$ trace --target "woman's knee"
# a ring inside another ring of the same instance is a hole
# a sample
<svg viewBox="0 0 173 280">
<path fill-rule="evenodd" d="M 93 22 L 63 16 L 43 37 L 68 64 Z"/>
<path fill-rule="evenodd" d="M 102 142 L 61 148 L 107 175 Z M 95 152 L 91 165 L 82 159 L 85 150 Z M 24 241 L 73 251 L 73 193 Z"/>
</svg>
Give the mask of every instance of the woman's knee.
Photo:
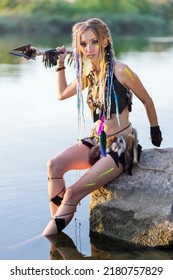
<svg viewBox="0 0 173 280">
<path fill-rule="evenodd" d="M 64 196 L 63 201 L 66 202 L 73 204 L 75 200 L 75 196 L 76 198 L 74 190 L 72 188 L 68 188 L 65 193 Z"/>
<path fill-rule="evenodd" d="M 60 159 L 56 158 L 57 159 L 53 158 L 51 160 L 50 158 L 47 162 L 47 169 L 48 175 L 49 177 L 56 176 L 58 173 L 59 177 L 61 174 L 63 177 L 62 164 L 62 160 L 60 164 Z"/>
</svg>

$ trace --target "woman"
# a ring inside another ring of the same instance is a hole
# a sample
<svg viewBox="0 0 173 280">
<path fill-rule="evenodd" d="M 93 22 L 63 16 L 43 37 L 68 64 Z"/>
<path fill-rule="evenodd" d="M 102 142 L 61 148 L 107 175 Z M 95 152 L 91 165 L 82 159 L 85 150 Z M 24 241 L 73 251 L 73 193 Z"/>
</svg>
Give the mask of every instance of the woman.
<svg viewBox="0 0 173 280">
<path fill-rule="evenodd" d="M 66 83 L 64 61 L 67 54 L 65 47 L 56 48 L 62 52 L 59 56 L 57 63 L 57 75 L 58 99 L 63 100 L 77 94 L 78 99 L 79 127 L 81 127 L 83 112 L 82 90 L 88 86 L 88 91 L 87 102 L 90 108 L 94 126 L 89 137 L 85 138 L 49 160 L 48 165 L 50 208 L 52 218 L 43 232 L 43 235 L 50 235 L 62 231 L 72 219 L 77 205 L 82 198 L 98 188 L 110 182 L 126 170 L 131 174 L 132 164 L 138 161 L 139 153 L 141 148 L 138 144 L 136 131 L 131 125 L 129 121 L 129 113 L 131 110 L 131 96 L 133 92 L 140 100 L 144 104 L 150 125 L 150 131 L 152 143 L 156 146 L 160 146 L 162 139 L 161 132 L 158 125 L 158 120 L 153 102 L 137 75 L 125 64 L 115 59 L 110 31 L 107 26 L 103 21 L 94 18 L 74 25 L 72 34 L 73 36 L 73 52 L 76 70 L 76 79 L 69 85 Z M 73 169 L 87 169 L 86 173 L 76 182 L 66 190 L 63 177 L 66 172 Z"/>
</svg>

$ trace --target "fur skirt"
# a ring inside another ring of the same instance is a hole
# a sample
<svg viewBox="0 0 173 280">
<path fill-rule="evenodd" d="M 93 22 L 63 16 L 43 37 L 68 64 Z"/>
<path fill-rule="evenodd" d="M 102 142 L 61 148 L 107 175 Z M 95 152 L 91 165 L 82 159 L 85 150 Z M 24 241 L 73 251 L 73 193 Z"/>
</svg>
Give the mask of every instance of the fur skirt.
<svg viewBox="0 0 173 280">
<path fill-rule="evenodd" d="M 132 170 L 133 164 L 138 162 L 140 157 L 140 155 L 142 148 L 140 144 L 138 144 L 137 133 L 136 129 L 132 128 L 132 132 L 126 134 L 116 135 L 107 136 L 106 141 L 106 154 L 111 156 L 119 168 L 119 163 L 123 164 L 124 170 L 127 170 L 128 174 L 132 176 Z M 102 156 L 100 150 L 100 144 L 99 137 L 96 131 L 92 129 L 92 132 L 90 136 L 86 138 L 82 139 L 82 143 L 87 146 L 89 147 L 89 163 L 92 165 L 96 163 Z"/>
</svg>

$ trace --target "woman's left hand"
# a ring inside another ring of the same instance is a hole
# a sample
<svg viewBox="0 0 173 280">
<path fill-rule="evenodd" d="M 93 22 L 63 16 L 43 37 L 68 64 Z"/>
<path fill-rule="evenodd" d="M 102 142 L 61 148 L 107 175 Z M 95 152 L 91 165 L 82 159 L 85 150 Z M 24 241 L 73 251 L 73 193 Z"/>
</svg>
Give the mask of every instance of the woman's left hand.
<svg viewBox="0 0 173 280">
<path fill-rule="evenodd" d="M 161 131 L 159 126 L 154 126 L 156 127 L 150 127 L 150 129 L 151 141 L 154 146 L 160 147 L 162 140 L 163 140 Z"/>
</svg>

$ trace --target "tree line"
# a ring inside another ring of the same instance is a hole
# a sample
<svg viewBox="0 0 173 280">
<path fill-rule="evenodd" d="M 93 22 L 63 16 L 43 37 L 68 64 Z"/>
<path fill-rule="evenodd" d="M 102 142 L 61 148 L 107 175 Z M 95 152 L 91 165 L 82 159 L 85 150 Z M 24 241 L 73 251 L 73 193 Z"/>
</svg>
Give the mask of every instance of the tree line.
<svg viewBox="0 0 173 280">
<path fill-rule="evenodd" d="M 143 1 L 135 0 L 92 0 L 88 1 L 78 0 L 30 0 L 0 0 L 0 33 L 9 32 L 15 32 L 20 28 L 21 32 L 30 32 L 34 33 L 38 32 L 36 26 L 39 26 L 41 32 L 49 32 L 53 37 L 55 32 L 60 34 L 69 31 L 75 22 L 92 17 L 98 17 L 106 21 L 116 34 L 120 34 L 124 35 L 131 34 L 137 35 L 138 34 L 147 34 L 151 33 L 158 34 L 173 34 L 173 0 L 141 0 Z"/>
</svg>

